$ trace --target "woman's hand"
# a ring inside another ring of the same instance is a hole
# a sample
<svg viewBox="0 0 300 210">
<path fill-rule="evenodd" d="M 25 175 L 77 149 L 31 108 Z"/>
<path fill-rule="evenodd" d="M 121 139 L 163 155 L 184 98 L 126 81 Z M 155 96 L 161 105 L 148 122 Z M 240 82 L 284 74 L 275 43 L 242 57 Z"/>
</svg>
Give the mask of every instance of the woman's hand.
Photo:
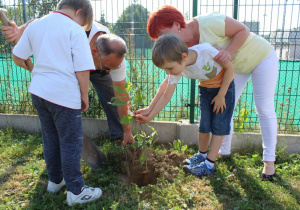
<svg viewBox="0 0 300 210">
<path fill-rule="evenodd" d="M 231 59 L 231 55 L 229 51 L 228 50 L 218 49 L 220 48 L 214 47 L 220 51 L 214 58 L 213 60 L 222 65 L 227 64 Z"/>
</svg>

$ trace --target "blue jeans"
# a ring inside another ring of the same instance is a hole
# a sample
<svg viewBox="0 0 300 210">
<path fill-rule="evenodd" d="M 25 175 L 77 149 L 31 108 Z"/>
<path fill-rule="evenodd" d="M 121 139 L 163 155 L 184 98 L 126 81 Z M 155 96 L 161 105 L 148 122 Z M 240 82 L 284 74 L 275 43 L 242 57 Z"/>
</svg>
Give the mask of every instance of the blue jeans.
<svg viewBox="0 0 300 210">
<path fill-rule="evenodd" d="M 90 80 L 92 83 L 96 91 L 99 98 L 99 100 L 106 114 L 109 130 L 111 137 L 111 139 L 116 139 L 122 137 L 123 137 L 124 132 L 121 124 L 120 121 L 117 109 L 117 107 L 107 103 L 111 102 L 111 98 L 114 97 L 114 92 L 111 78 L 110 74 L 104 75 L 106 76 L 102 76 L 99 74 L 91 74 L 90 76 Z"/>
<path fill-rule="evenodd" d="M 32 101 L 38 113 L 41 124 L 41 129 L 43 141 L 43 149 L 49 180 L 55 183 L 59 183 L 64 178 L 66 183 L 67 191 L 71 191 L 74 192 L 80 190 L 85 185 L 82 174 L 80 170 L 80 163 L 83 140 L 83 136 L 81 116 L 81 110 L 76 110 L 64 107 L 54 104 L 32 94 Z"/>
<path fill-rule="evenodd" d="M 200 115 L 200 122 L 198 131 L 202 133 L 211 133 L 215 135 L 219 135 L 221 136 L 230 134 L 230 124 L 234 109 L 235 101 L 235 85 L 233 80 L 229 86 L 227 92 L 225 96 L 226 109 L 221 113 L 216 114 L 213 112 L 214 104 L 211 104 L 211 102 L 218 93 L 220 88 L 213 88 L 199 87 L 200 109 L 201 114 Z"/>
</svg>

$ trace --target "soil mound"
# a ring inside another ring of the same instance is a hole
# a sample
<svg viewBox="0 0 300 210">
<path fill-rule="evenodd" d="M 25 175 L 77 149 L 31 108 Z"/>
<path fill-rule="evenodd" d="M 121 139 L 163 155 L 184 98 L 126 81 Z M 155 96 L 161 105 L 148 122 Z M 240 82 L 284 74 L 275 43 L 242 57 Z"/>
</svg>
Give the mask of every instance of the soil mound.
<svg viewBox="0 0 300 210">
<path fill-rule="evenodd" d="M 127 174 L 129 179 L 129 183 L 135 183 L 139 186 L 145 186 L 149 184 L 157 184 L 157 178 L 164 178 L 170 182 L 173 182 L 179 171 L 177 167 L 181 167 L 183 161 L 187 156 L 183 154 L 179 154 L 174 152 L 168 151 L 163 154 L 159 154 L 152 150 L 147 148 L 144 155 L 142 149 L 131 150 L 133 149 L 128 149 L 125 151 L 126 159 L 125 163 L 126 169 Z M 145 159 L 144 163 L 141 166 L 141 159 Z"/>
</svg>

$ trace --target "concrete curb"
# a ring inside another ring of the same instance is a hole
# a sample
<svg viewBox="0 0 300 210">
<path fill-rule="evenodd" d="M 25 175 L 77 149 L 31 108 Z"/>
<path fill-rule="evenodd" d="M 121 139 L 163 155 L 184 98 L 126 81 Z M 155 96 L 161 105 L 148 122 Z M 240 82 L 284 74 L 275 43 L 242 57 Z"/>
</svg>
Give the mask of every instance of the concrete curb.
<svg viewBox="0 0 300 210">
<path fill-rule="evenodd" d="M 156 122 L 150 122 L 149 125 L 154 127 L 158 134 L 159 142 L 164 143 L 174 142 L 172 141 L 179 139 L 185 144 L 191 145 L 194 144 L 198 144 L 198 124 L 191 124 L 186 120 L 182 120 L 177 122 L 162 121 Z M 0 114 L 0 128 L 15 128 L 27 132 L 32 133 L 36 133 L 40 132 L 40 125 L 39 121 L 38 116 L 34 115 L 8 114 Z M 92 137 L 102 134 L 108 133 L 108 127 L 106 119 L 83 118 L 83 129 L 87 136 Z M 233 133 L 232 148 L 234 149 L 248 144 L 262 145 L 261 134 L 257 133 Z M 296 135 L 278 134 L 278 142 L 277 147 L 280 148 L 286 146 L 286 152 L 291 153 L 300 153 L 300 134 Z M 145 125 L 135 124 L 136 129 L 139 131 L 143 129 L 148 134 L 152 133 L 152 130 Z"/>
</svg>

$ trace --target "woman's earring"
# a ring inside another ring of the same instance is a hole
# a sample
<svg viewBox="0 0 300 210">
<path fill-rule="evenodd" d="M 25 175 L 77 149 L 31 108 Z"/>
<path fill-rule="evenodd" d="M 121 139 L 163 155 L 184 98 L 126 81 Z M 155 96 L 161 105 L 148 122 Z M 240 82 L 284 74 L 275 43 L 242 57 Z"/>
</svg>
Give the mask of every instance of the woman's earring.
<svg viewBox="0 0 300 210">
<path fill-rule="evenodd" d="M 182 31 L 178 30 L 179 33 Z"/>
</svg>

